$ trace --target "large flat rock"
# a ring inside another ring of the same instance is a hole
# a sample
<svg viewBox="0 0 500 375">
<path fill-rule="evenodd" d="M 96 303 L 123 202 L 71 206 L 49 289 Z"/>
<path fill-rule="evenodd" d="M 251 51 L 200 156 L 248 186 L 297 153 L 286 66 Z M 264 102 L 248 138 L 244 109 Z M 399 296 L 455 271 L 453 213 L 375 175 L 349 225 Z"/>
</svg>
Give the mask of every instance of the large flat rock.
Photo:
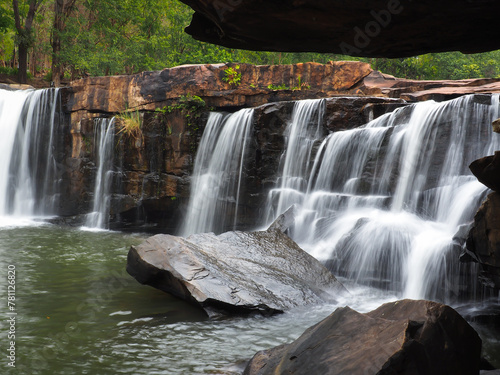
<svg viewBox="0 0 500 375">
<path fill-rule="evenodd" d="M 252 359 L 245 370 L 244 375 L 312 374 L 333 375 L 347 374 L 352 375 L 376 374 L 381 375 L 397 374 L 416 375 L 479 375 L 481 347 L 481 340 L 472 327 L 454 310 L 448 306 L 428 301 L 404 300 L 386 304 L 371 312 L 364 314 L 355 311 L 348 307 L 340 308 L 318 324 L 308 329 L 297 340 L 290 344 L 259 352 Z"/>
<path fill-rule="evenodd" d="M 427 0 L 411 1 L 389 0 L 362 0 L 354 1 L 332 0 L 282 0 L 278 2 L 265 0 L 180 0 L 195 10 L 192 21 L 186 31 L 196 39 L 233 48 L 274 51 L 305 52 L 311 51 L 370 57 L 397 57 L 412 56 L 429 52 L 460 51 L 467 53 L 481 52 L 500 49 L 500 29 L 496 23 L 500 10 L 500 2 L 493 0 Z"/>
<path fill-rule="evenodd" d="M 264 314 L 282 312 L 297 306 L 320 303 L 334 299 L 340 293 L 344 293 L 345 289 L 321 263 L 304 251 L 282 231 L 287 226 L 278 220 L 268 231 L 248 232 L 228 232 L 217 236 L 211 233 L 192 235 L 186 238 L 167 235 L 155 235 L 138 246 L 132 246 L 128 254 L 127 271 L 141 283 L 152 286 L 200 306 L 210 315 L 214 313 L 237 313 L 260 312 Z"/>
</svg>

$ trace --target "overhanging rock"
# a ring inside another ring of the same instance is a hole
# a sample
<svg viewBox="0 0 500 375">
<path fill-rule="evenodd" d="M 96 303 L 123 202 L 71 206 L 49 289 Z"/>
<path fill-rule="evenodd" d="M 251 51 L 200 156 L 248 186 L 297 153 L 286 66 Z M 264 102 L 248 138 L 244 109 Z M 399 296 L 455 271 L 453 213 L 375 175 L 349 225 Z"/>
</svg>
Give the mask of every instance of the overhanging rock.
<svg viewBox="0 0 500 375">
<path fill-rule="evenodd" d="M 339 53 L 354 56 L 377 57 L 403 57 L 432 52 L 457 51 L 472 53 L 500 49 L 500 29 L 497 22 L 500 11 L 500 2 L 493 0 L 373 0 L 369 1 L 317 0 L 283 0 L 278 2 L 266 0 L 180 0 L 195 10 L 192 21 L 186 31 L 196 39 L 233 48 L 274 51 Z"/>
</svg>

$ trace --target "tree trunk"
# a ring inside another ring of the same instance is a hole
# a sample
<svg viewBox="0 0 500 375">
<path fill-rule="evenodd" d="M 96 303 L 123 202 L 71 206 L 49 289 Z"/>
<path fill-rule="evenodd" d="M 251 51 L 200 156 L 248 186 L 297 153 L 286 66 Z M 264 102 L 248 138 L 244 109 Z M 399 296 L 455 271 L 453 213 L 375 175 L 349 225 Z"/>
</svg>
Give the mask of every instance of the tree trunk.
<svg viewBox="0 0 500 375">
<path fill-rule="evenodd" d="M 28 83 L 27 82 L 28 50 L 28 46 L 27 46 L 23 44 L 19 44 L 18 49 L 18 79 L 19 83 L 24 84 Z"/>
<path fill-rule="evenodd" d="M 19 83 L 27 83 L 28 51 L 31 46 L 32 41 L 31 38 L 32 26 L 35 14 L 42 0 L 30 0 L 27 16 L 23 27 L 21 20 L 18 0 L 13 0 L 14 19 L 17 32 L 20 40 L 18 46 L 18 59 L 19 63 L 18 70 L 18 79 Z"/>
<path fill-rule="evenodd" d="M 54 3 L 54 21 L 52 35 L 52 64 L 51 68 L 52 74 L 52 80 L 56 87 L 60 86 L 61 82 L 62 69 L 59 57 L 61 46 L 60 34 L 63 28 L 63 20 L 64 0 L 56 0 Z"/>
<path fill-rule="evenodd" d="M 54 5 L 54 19 L 51 44 L 52 46 L 52 64 L 51 68 L 52 72 L 52 79 L 56 87 L 60 86 L 64 71 L 63 70 L 63 65 L 60 59 L 59 54 L 61 50 L 61 35 L 64 31 L 66 27 L 66 21 L 75 7 L 76 0 L 55 0 Z"/>
</svg>

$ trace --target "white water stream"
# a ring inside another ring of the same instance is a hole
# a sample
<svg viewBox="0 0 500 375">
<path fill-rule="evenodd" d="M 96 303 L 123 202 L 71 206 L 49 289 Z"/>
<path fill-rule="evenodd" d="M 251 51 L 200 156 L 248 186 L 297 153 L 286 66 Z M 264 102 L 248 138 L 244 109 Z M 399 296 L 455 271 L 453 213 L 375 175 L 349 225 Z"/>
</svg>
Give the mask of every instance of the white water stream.
<svg viewBox="0 0 500 375">
<path fill-rule="evenodd" d="M 251 136 L 253 109 L 244 109 L 230 115 L 223 115 L 219 113 L 211 113 L 198 149 L 192 179 L 190 199 L 182 232 L 186 236 L 193 233 L 208 232 L 212 231 L 217 232 L 225 228 L 228 224 L 237 220 L 238 214 L 237 210 L 242 184 L 242 169 L 244 165 L 245 152 Z"/>
<path fill-rule="evenodd" d="M 85 224 L 86 229 L 108 229 L 110 208 L 111 192 L 110 190 L 113 177 L 113 166 L 114 126 L 114 118 L 99 118 L 94 120 L 94 152 L 96 156 L 95 160 L 97 161 L 93 197 L 93 202 L 92 211 L 87 216 Z"/>
<path fill-rule="evenodd" d="M 53 90 L 34 90 L 14 91 L 0 90 L 0 217 L 18 218 L 31 218 L 35 216 L 45 216 L 54 214 L 59 197 L 58 187 L 60 180 L 59 172 L 56 165 L 55 154 L 57 150 L 56 137 L 58 122 L 58 106 L 59 98 L 57 89 Z"/>
<path fill-rule="evenodd" d="M 307 251 L 325 263 L 336 274 L 362 284 L 396 293 L 401 297 L 435 299 L 452 302 L 462 294 L 466 281 L 462 278 L 471 272 L 458 262 L 466 234 L 457 235 L 460 231 L 465 232 L 487 190 L 468 170 L 468 165 L 478 158 L 491 154 L 500 147 L 499 136 L 491 132 L 491 122 L 499 116 L 499 96 L 489 97 L 468 96 L 441 103 L 431 101 L 410 105 L 383 116 L 357 129 L 335 132 L 326 136 L 322 122 L 325 105 L 324 100 L 297 101 L 292 116 L 285 132 L 286 146 L 282 156 L 276 186 L 269 192 L 262 223 L 255 223 L 261 229 L 292 205 L 296 205 L 296 223 L 291 232 L 292 237 Z M 217 113 L 211 115 L 197 155 L 191 199 L 184 234 L 221 230 L 230 211 L 228 201 L 237 207 L 237 200 L 247 199 L 240 195 L 242 161 L 249 135 L 250 111 L 244 110 L 227 117 Z"/>
<path fill-rule="evenodd" d="M 491 154 L 500 147 L 500 136 L 491 132 L 491 123 L 499 114 L 498 96 L 493 96 L 491 103 L 478 102 L 472 95 L 443 103 L 425 102 L 398 109 L 357 129 L 332 133 L 323 140 L 311 168 L 298 167 L 294 175 L 287 175 L 287 181 L 295 178 L 307 180 L 307 189 L 282 185 L 272 190 L 269 195 L 269 216 L 274 217 L 285 209 L 286 205 L 296 204 L 297 220 L 291 235 L 301 246 L 317 258 L 325 262 L 334 273 L 363 284 L 397 292 L 401 297 L 438 299 L 448 301 L 460 295 L 460 266 L 458 259 L 464 239 L 456 236 L 462 226 L 470 223 L 487 189 L 472 176 L 467 166 L 477 158 Z M 285 155 L 286 160 L 297 161 L 294 139 L 289 139 Z M 311 128 L 307 119 L 300 122 L 305 126 Z"/>
</svg>

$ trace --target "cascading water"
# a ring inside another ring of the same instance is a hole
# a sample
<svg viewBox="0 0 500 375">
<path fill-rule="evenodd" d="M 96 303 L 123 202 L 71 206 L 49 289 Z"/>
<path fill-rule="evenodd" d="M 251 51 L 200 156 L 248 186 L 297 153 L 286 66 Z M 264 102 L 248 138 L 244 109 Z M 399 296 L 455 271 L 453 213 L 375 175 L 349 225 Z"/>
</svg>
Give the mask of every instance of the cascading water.
<svg viewBox="0 0 500 375">
<path fill-rule="evenodd" d="M 230 115 L 223 115 L 219 113 L 211 113 L 209 118 L 198 149 L 192 179 L 191 194 L 184 226 L 181 233 L 186 236 L 193 233 L 210 232 L 220 232 L 229 227 L 234 226 L 238 217 L 238 208 L 242 179 L 242 171 L 247 145 L 250 140 L 253 116 L 253 109 L 244 109 Z"/>
<path fill-rule="evenodd" d="M 273 210 L 268 210 L 267 217 L 268 224 L 270 223 L 280 214 L 293 204 L 301 203 L 301 199 L 307 188 L 307 183 L 310 171 L 311 157 L 314 145 L 325 135 L 321 124 L 325 108 L 324 100 L 303 100 L 295 103 L 292 118 L 285 131 L 286 145 L 286 151 L 283 155 L 280 168 L 279 188 L 272 190 L 269 196 L 270 201 L 267 207 Z"/>
<path fill-rule="evenodd" d="M 25 90 L 14 91 L 0 90 L 0 132 L 2 136 L 0 140 L 0 216 L 19 217 L 47 216 L 55 213 L 59 197 L 60 172 L 57 167 L 56 154 L 60 146 L 57 135 L 59 128 L 59 97 L 57 88 L 47 90 Z"/>
<path fill-rule="evenodd" d="M 470 222 L 486 190 L 469 172 L 467 167 L 473 160 L 491 153 L 500 146 L 499 137 L 491 133 L 491 122 L 498 117 L 498 96 L 493 96 L 490 103 L 469 95 L 446 103 L 425 102 L 405 107 L 375 120 L 361 128 L 333 133 L 326 138 L 318 149 L 313 166 L 308 176 L 306 190 L 282 185 L 272 190 L 270 194 L 274 217 L 283 208 L 281 195 L 295 198 L 286 202 L 297 204 L 297 219 L 291 235 L 302 247 L 319 259 L 324 261 L 336 273 L 358 282 L 399 292 L 404 297 L 448 300 L 457 294 L 459 283 L 458 256 L 463 240 L 457 239 L 456 235 L 461 226 Z M 289 146 L 285 153 L 295 152 Z M 302 126 L 311 126 L 305 121 Z M 300 160 L 294 156 L 289 160 Z"/>
<path fill-rule="evenodd" d="M 491 132 L 491 122 L 499 116 L 499 96 L 466 96 L 444 103 L 426 102 L 406 106 L 356 129 L 336 132 L 325 137 L 322 122 L 325 100 L 310 100 L 297 102 L 285 133 L 286 147 L 281 159 L 276 186 L 269 193 L 265 208 L 264 223 L 255 223 L 260 228 L 274 219 L 291 205 L 296 205 L 296 220 L 290 234 L 305 250 L 324 262 L 336 274 L 359 283 L 398 293 L 400 297 L 433 299 L 448 302 L 465 293 L 470 293 L 470 273 L 457 261 L 464 245 L 467 229 L 487 189 L 471 175 L 468 165 L 476 159 L 494 152 L 500 145 L 499 136 Z M 196 158 L 191 197 L 183 234 L 229 229 L 227 217 L 235 218 L 241 183 L 245 145 L 248 141 L 251 112 L 244 110 L 227 117 L 214 113 L 210 117 Z"/>
<path fill-rule="evenodd" d="M 93 205 L 92 212 L 87 215 L 85 226 L 87 228 L 102 229 L 106 229 L 108 225 L 110 209 L 110 199 L 111 197 L 110 190 L 113 177 L 113 157 L 114 135 L 114 118 L 109 119 L 105 118 L 99 118 L 94 120 L 94 142 L 95 148 L 94 152 L 96 156 L 97 164 L 93 196 Z"/>
</svg>

